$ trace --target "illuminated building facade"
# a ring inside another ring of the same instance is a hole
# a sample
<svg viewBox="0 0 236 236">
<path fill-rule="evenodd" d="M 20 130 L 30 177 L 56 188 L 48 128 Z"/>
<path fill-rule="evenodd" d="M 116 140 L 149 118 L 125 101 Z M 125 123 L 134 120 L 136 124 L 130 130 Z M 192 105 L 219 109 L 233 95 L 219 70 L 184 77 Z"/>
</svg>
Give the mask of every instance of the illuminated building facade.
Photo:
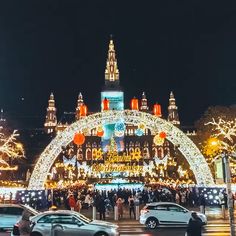
<svg viewBox="0 0 236 236">
<path fill-rule="evenodd" d="M 122 117 L 120 117 L 120 122 L 112 124 L 105 124 L 101 127 L 102 133 L 97 129 L 83 130 L 86 140 L 83 144 L 77 145 L 72 142 L 68 145 L 62 147 L 62 151 L 56 162 L 53 166 L 51 170 L 50 180 L 66 179 L 69 181 L 74 181 L 78 179 L 95 178 L 104 180 L 114 178 L 125 178 L 129 177 L 138 181 L 151 182 L 167 180 L 170 182 L 176 180 L 182 180 L 187 182 L 188 179 L 193 180 L 194 178 L 189 166 L 175 146 L 165 139 L 161 140 L 162 142 L 154 141 L 155 134 L 145 127 L 140 127 L 128 124 L 124 124 Z M 124 93 L 120 86 L 119 73 L 114 44 L 112 38 L 109 43 L 108 55 L 106 63 L 105 74 L 105 85 L 101 93 L 101 111 L 110 110 L 116 110 L 120 111 L 124 110 Z M 140 100 L 134 97 L 131 102 L 131 110 L 138 110 L 158 116 L 162 117 L 161 104 L 154 104 L 151 110 L 145 92 L 143 92 Z M 50 126 L 50 131 L 60 132 L 70 125 L 71 122 L 61 122 L 55 123 L 56 118 L 52 121 L 47 117 L 56 117 L 55 101 L 54 104 L 54 109 L 48 109 L 53 105 L 50 97 L 46 120 L 45 124 L 45 128 L 49 127 L 50 121 L 55 126 Z M 180 126 L 180 122 L 178 112 L 173 92 L 170 93 L 167 120 L 176 126 Z M 87 115 L 87 106 L 85 110 L 84 98 L 80 92 L 78 97 L 76 110 L 72 115 L 74 121 L 78 120 Z M 108 163 L 109 157 L 111 154 L 119 160 L 122 167 L 116 168 L 109 164 L 110 171 L 104 172 L 101 166 Z M 140 167 L 148 169 L 149 168 L 155 169 L 155 173 L 146 174 L 137 171 Z M 86 171 L 87 166 L 93 166 L 97 170 L 97 174 Z M 131 157 L 134 155 L 139 156 L 137 159 Z M 53 110 L 53 115 L 49 116 Z M 124 156 L 123 160 L 120 156 Z M 128 171 L 132 169 L 136 171 Z M 124 160 L 125 158 L 130 161 Z"/>
</svg>

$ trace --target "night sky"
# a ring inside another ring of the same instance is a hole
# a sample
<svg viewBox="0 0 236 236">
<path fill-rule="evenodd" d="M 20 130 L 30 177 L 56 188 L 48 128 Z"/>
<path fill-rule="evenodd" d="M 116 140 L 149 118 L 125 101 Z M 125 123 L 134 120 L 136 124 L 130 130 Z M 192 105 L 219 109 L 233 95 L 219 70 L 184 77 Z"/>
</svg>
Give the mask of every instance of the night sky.
<svg viewBox="0 0 236 236">
<path fill-rule="evenodd" d="M 51 1 L 36 0 L 24 1 L 0 0 L 0 105 L 19 126 L 33 126 L 38 127 L 43 126 L 50 91 L 54 92 L 59 121 L 63 111 L 74 111 L 78 94 L 81 90 L 90 111 L 97 111 L 100 107 L 100 91 L 104 84 L 104 73 L 110 34 L 113 35 L 120 73 L 120 81 L 125 93 L 126 108 L 133 96 L 139 97 L 144 90 L 151 106 L 156 102 L 162 103 L 164 115 L 166 114 L 170 90 L 174 91 L 181 121 L 186 125 L 193 124 L 210 105 L 231 105 L 236 103 L 236 6 L 235 1 L 141 1 L 81 1 L 77 0 Z"/>
</svg>

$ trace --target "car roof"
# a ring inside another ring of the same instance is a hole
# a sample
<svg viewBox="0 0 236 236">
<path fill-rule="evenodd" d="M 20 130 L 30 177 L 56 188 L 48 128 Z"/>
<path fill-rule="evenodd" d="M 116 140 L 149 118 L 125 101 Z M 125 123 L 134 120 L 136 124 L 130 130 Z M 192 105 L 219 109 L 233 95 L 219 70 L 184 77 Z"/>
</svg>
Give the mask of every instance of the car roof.
<svg viewBox="0 0 236 236">
<path fill-rule="evenodd" d="M 41 216 L 49 214 L 71 214 L 76 213 L 76 215 L 80 214 L 77 212 L 76 212 L 69 210 L 54 210 L 56 211 L 52 210 L 48 210 L 48 211 L 41 212 L 36 216 Z"/>
<path fill-rule="evenodd" d="M 180 205 L 173 202 L 153 202 L 151 203 L 146 204 L 146 206 L 150 206 L 165 205 L 171 205 L 183 207 L 181 206 Z"/>
<path fill-rule="evenodd" d="M 44 211 L 43 213 L 47 214 L 48 213 L 53 214 L 51 213 L 60 214 L 69 214 L 78 213 L 70 210 L 60 210 L 52 211 L 54 210 L 50 210 L 48 211 Z"/>
<path fill-rule="evenodd" d="M 0 204 L 0 207 L 18 207 L 23 208 L 24 206 L 25 205 L 17 204 Z"/>
</svg>

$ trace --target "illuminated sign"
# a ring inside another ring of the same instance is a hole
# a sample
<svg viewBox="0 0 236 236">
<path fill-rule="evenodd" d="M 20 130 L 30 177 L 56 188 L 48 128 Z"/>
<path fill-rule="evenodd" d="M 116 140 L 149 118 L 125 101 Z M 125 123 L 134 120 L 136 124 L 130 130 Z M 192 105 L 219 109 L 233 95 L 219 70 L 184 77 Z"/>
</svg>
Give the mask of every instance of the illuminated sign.
<svg viewBox="0 0 236 236">
<path fill-rule="evenodd" d="M 101 93 L 101 101 L 103 101 L 106 97 L 109 101 L 109 109 L 112 110 L 124 110 L 124 93 L 121 91 L 104 91 L 102 92 Z"/>
<path fill-rule="evenodd" d="M 111 164 L 108 162 L 109 163 L 101 164 L 94 164 L 92 167 L 92 171 L 95 172 L 104 172 L 108 173 L 113 172 L 124 172 L 139 173 L 143 171 L 143 166 L 135 165 L 136 164 L 129 166 L 131 165 L 123 165 Z"/>
</svg>

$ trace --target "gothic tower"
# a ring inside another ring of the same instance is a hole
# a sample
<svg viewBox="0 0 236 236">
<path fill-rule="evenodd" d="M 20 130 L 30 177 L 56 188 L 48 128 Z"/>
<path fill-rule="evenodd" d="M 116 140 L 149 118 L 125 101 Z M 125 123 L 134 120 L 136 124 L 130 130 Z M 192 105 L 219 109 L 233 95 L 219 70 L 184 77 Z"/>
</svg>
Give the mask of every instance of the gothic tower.
<svg viewBox="0 0 236 236">
<path fill-rule="evenodd" d="M 108 56 L 107 59 L 105 73 L 105 86 L 108 87 L 119 86 L 119 73 L 116 56 L 113 39 L 111 37 L 109 44 Z"/>
<path fill-rule="evenodd" d="M 173 92 L 171 91 L 169 100 L 168 113 L 168 121 L 177 126 L 181 125 L 180 124 L 178 112 L 178 106 L 177 108 Z"/>
<path fill-rule="evenodd" d="M 79 120 L 80 116 L 80 109 L 81 105 L 83 105 L 84 104 L 83 97 L 81 93 L 81 91 L 78 96 L 77 104 L 75 116 L 76 120 Z"/>
<path fill-rule="evenodd" d="M 120 86 L 119 79 L 119 73 L 114 44 L 113 39 L 111 38 L 109 43 L 108 54 L 106 63 L 105 74 L 105 85 L 101 92 L 101 105 L 102 105 L 103 102 L 105 98 L 109 101 L 109 109 L 112 110 L 124 110 L 124 93 L 121 88 Z M 114 131 L 115 133 L 115 123 L 113 124 L 105 124 L 103 127 L 104 131 L 104 135 L 102 138 L 102 149 L 107 152 L 106 147 L 111 144 L 110 143 L 110 139 L 115 136 Z M 123 137 L 115 137 L 115 140 L 117 144 L 117 147 L 119 151 L 123 151 L 123 148 L 121 144 L 123 143 Z M 102 106 L 101 107 L 101 111 L 103 109 Z M 122 121 L 122 116 L 121 119 Z"/>
<path fill-rule="evenodd" d="M 50 97 L 48 101 L 48 106 L 47 110 L 46 119 L 44 125 L 45 128 L 47 133 L 51 133 L 54 132 L 55 129 L 57 124 L 56 110 L 54 96 L 52 92 L 50 95 Z"/>
<path fill-rule="evenodd" d="M 142 94 L 141 104 L 140 109 L 142 111 L 147 112 L 149 108 L 148 109 L 147 103 L 147 99 L 144 91 Z"/>
<path fill-rule="evenodd" d="M 101 103 L 105 98 L 109 100 L 109 106 L 111 110 L 123 110 L 124 108 L 124 94 L 119 84 L 119 73 L 114 44 L 113 40 L 111 37 L 109 44 L 108 55 L 106 63 L 105 76 L 105 85 L 101 93 Z"/>
</svg>

